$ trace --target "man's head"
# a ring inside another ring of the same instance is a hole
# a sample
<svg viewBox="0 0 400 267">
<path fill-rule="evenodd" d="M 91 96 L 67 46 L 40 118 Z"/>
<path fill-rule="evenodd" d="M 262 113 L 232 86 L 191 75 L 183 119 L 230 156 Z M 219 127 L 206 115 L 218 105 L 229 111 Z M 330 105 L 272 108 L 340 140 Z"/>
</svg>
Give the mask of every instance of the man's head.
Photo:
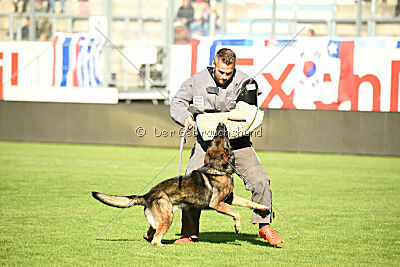
<svg viewBox="0 0 400 267">
<path fill-rule="evenodd" d="M 217 53 L 213 61 L 214 71 L 214 78 L 220 85 L 224 85 L 229 81 L 233 74 L 235 66 L 236 60 L 236 56 L 234 52 L 230 49 L 226 48 L 221 48 Z"/>
<path fill-rule="evenodd" d="M 184 0 L 182 1 L 182 5 L 184 8 L 188 8 L 190 3 L 189 0 Z"/>
</svg>

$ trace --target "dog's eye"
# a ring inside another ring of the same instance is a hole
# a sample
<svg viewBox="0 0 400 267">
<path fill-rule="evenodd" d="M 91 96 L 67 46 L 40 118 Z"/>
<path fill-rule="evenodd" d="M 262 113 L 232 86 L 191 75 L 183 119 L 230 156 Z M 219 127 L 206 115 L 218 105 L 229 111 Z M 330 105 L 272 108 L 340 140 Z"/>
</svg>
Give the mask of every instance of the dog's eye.
<svg viewBox="0 0 400 267">
<path fill-rule="evenodd" d="M 221 159 L 223 159 L 223 154 L 221 154 Z"/>
</svg>

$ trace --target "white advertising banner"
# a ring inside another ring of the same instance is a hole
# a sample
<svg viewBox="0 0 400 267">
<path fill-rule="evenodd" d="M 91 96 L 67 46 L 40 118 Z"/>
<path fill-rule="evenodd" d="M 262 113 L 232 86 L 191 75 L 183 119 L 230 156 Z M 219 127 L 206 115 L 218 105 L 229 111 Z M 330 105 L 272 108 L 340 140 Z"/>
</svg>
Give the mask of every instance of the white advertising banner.
<svg viewBox="0 0 400 267">
<path fill-rule="evenodd" d="M 52 66 L 51 63 L 53 58 L 52 53 L 52 44 L 49 42 L 0 42 L 0 87 L 4 89 L 11 87 L 27 87 L 32 85 L 43 86 L 51 86 L 51 81 Z"/>
<path fill-rule="evenodd" d="M 103 75 L 103 57 L 102 50 L 104 46 L 104 41 L 97 38 L 92 38 L 85 34 L 60 34 L 55 35 L 53 42 L 0 42 L 0 100 L 13 101 L 65 102 L 92 103 L 118 103 L 118 91 L 114 88 L 104 88 L 102 83 Z"/>
<path fill-rule="evenodd" d="M 399 112 L 400 38 L 373 37 L 363 38 L 331 38 L 327 37 L 299 38 L 294 41 L 258 38 L 237 38 L 225 37 L 219 38 L 199 37 L 191 40 L 191 51 L 184 55 L 180 52 L 179 58 L 190 58 L 190 71 L 183 65 L 177 65 L 172 59 L 171 68 L 171 73 L 179 74 L 179 81 L 173 78 L 174 84 L 170 84 L 172 97 L 181 83 L 198 71 L 210 65 L 215 54 L 220 48 L 225 47 L 233 49 L 237 55 L 237 68 L 256 79 L 261 93 L 258 100 L 260 108 L 327 110 L 380 111 Z"/>
</svg>

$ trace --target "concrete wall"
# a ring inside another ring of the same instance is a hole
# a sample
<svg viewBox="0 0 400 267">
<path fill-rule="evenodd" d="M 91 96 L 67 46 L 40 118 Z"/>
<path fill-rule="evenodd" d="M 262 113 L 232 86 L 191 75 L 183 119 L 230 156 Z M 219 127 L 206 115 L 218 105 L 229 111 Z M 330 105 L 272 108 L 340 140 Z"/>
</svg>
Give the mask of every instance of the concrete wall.
<svg viewBox="0 0 400 267">
<path fill-rule="evenodd" d="M 135 145 L 152 146 L 179 147 L 180 138 L 178 125 L 173 122 L 169 115 L 169 107 L 163 105 L 141 104 L 125 104 L 111 105 L 89 104 L 47 103 L 13 102 L 0 102 L 0 140 L 9 141 L 55 142 L 78 143 Z M 265 110 L 264 123 L 253 139 L 254 146 L 259 150 L 317 152 L 363 154 L 390 155 L 400 155 L 400 113 L 319 111 L 289 110 Z M 194 141 L 194 137 L 189 137 L 185 147 L 190 147 Z M 137 133 L 142 134 L 143 130 L 135 131 L 140 126 L 147 132 L 143 137 L 139 137 Z"/>
</svg>

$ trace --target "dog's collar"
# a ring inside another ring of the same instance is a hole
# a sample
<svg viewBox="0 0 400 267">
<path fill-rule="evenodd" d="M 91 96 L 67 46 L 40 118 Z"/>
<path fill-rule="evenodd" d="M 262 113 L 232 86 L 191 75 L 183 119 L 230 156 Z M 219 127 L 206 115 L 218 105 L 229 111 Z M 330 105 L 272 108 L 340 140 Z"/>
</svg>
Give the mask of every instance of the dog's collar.
<svg viewBox="0 0 400 267">
<path fill-rule="evenodd" d="M 211 167 L 207 167 L 207 169 L 206 173 L 212 175 L 224 176 L 223 175 L 231 176 L 231 174 L 217 170 L 217 169 Z"/>
</svg>

